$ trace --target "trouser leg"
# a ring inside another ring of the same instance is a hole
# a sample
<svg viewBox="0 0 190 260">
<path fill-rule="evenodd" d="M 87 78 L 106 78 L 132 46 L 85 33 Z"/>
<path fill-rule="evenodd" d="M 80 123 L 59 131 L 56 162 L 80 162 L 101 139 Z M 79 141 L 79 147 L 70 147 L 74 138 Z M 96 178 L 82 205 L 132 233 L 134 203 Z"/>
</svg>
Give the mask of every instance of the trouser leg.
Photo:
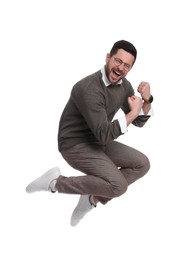
<svg viewBox="0 0 190 260">
<path fill-rule="evenodd" d="M 125 177 L 129 185 L 145 175 L 148 171 L 150 167 L 149 159 L 142 153 L 137 150 L 133 148 L 118 142 L 114 141 L 109 143 L 106 147 L 105 152 L 106 154 L 112 161 L 117 167 L 119 167 L 120 171 Z"/>
<path fill-rule="evenodd" d="M 105 146 L 105 153 L 118 168 L 125 178 L 128 184 L 129 185 L 145 175 L 148 171 L 150 167 L 149 159 L 144 154 L 133 148 L 118 142 L 114 141 L 109 143 L 109 144 Z M 100 198 L 98 197 L 103 204 L 107 203 L 110 199 L 108 198 Z"/>
<path fill-rule="evenodd" d="M 86 174 L 85 176 L 71 177 L 66 178 L 62 176 L 59 177 L 56 186 L 58 192 L 61 192 L 73 194 L 92 194 L 98 197 L 100 201 L 104 204 L 113 198 L 122 195 L 127 189 L 128 185 L 129 185 L 146 174 L 150 166 L 148 158 L 142 153 L 135 149 L 115 141 L 114 141 L 103 147 L 98 145 L 80 144 L 70 149 L 62 154 L 66 161 L 74 168 Z"/>
<path fill-rule="evenodd" d="M 110 199 L 119 196 L 124 193 L 127 189 L 128 185 L 127 181 L 123 174 L 119 171 L 117 167 L 110 159 L 105 153 L 100 145 L 95 145 L 83 143 L 76 146 L 66 151 L 62 152 L 62 155 L 64 158 L 72 167 L 85 174 L 84 176 L 70 177 L 66 177 L 60 176 L 57 181 L 56 185 L 56 189 L 60 192 L 72 194 L 92 194 L 96 196 L 105 197 Z"/>
</svg>

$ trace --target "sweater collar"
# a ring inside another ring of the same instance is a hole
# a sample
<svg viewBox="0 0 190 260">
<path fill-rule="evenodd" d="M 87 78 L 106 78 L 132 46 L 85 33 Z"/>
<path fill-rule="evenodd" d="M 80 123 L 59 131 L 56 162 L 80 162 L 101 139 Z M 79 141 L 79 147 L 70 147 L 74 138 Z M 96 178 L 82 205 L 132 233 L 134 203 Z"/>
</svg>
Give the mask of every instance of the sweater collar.
<svg viewBox="0 0 190 260">
<path fill-rule="evenodd" d="M 106 75 L 105 69 L 105 65 L 101 70 L 102 75 L 102 79 L 106 87 L 109 87 L 107 86 L 112 85 L 110 81 L 108 79 Z M 122 79 L 116 84 L 117 85 L 121 85 L 122 83 Z"/>
</svg>

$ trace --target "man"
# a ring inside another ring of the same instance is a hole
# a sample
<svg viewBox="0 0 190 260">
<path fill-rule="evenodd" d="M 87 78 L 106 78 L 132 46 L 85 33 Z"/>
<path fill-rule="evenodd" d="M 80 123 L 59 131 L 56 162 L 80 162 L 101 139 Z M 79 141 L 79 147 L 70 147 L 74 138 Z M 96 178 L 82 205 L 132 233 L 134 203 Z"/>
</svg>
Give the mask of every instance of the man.
<svg viewBox="0 0 190 260">
<path fill-rule="evenodd" d="M 152 97 L 149 83 L 145 82 L 141 82 L 137 89 L 142 97 L 135 96 L 134 91 L 129 81 L 125 78 L 134 65 L 137 55 L 136 48 L 128 41 L 122 40 L 115 43 L 110 52 L 106 56 L 106 64 L 102 69 L 86 77 L 75 84 L 71 92 L 71 95 L 61 117 L 59 126 L 58 141 L 59 150 L 65 160 L 74 168 L 84 173 L 82 176 L 70 177 L 62 176 L 59 168 L 53 168 L 27 186 L 26 191 L 30 193 L 43 190 L 47 191 L 71 194 L 80 194 L 79 202 L 73 212 L 71 219 L 71 225 L 76 226 L 86 213 L 95 208 L 98 202 L 105 204 L 110 200 L 119 196 L 125 193 L 129 185 L 147 173 L 150 167 L 149 160 L 145 155 L 131 147 L 115 141 L 121 135 L 127 132 L 128 125 L 132 123 L 136 126 L 141 127 L 145 124 L 150 117 Z M 118 119 L 113 119 L 115 114 L 120 108 L 124 111 L 124 116 Z"/>
</svg>

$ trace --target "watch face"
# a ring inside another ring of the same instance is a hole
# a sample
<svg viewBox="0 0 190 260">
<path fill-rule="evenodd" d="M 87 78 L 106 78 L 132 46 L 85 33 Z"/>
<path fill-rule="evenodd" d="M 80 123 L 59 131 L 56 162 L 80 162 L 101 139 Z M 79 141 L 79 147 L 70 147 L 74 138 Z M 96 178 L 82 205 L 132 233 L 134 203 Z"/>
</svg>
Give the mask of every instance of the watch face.
<svg viewBox="0 0 190 260">
<path fill-rule="evenodd" d="M 151 95 L 149 99 L 149 103 L 152 103 L 153 101 L 153 96 Z"/>
</svg>

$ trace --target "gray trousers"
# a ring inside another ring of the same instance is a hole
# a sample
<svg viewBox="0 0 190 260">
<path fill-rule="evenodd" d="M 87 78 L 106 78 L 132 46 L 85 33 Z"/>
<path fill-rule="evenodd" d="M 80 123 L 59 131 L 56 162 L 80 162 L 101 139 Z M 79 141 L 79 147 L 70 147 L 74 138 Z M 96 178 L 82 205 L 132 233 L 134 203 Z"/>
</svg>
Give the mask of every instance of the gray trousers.
<svg viewBox="0 0 190 260">
<path fill-rule="evenodd" d="M 60 193 L 75 194 L 89 194 L 97 196 L 102 204 L 106 204 L 111 199 L 119 196 L 126 192 L 129 185 L 146 174 L 150 167 L 149 159 L 143 154 L 135 149 L 121 143 L 113 141 L 104 146 L 97 144 L 81 143 L 61 153 L 63 157 L 68 163 L 70 165 L 77 170 L 83 173 L 82 176 L 68 177 L 60 176 L 57 181 L 56 188 Z"/>
</svg>

